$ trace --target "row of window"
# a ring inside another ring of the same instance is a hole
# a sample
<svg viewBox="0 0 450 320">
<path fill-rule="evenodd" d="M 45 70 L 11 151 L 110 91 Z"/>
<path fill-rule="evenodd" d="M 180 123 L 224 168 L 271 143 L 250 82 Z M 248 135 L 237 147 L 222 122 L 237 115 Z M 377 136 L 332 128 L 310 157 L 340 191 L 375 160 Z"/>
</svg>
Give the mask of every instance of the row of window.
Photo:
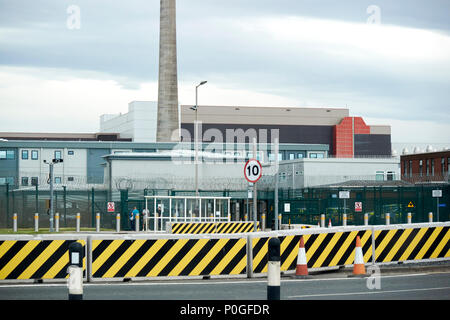
<svg viewBox="0 0 450 320">
<path fill-rule="evenodd" d="M 29 183 L 31 180 L 31 185 L 34 186 L 38 185 L 38 177 L 31 177 L 31 179 L 30 181 L 29 177 L 22 177 L 21 180 L 21 185 L 24 186 L 29 186 Z M 62 178 L 58 176 L 56 177 L 54 177 L 54 183 L 57 184 L 61 184 L 62 182 Z M 68 177 L 67 180 L 68 182 L 72 182 L 74 181 L 74 177 Z M 0 183 L 1 185 L 1 181 Z"/>
<path fill-rule="evenodd" d="M 418 161 L 419 163 L 419 171 L 418 173 L 420 177 L 427 176 L 435 176 L 436 172 L 435 171 L 435 159 L 430 159 L 422 160 L 422 159 Z M 413 160 L 404 160 L 403 165 L 403 175 L 407 177 L 413 177 Z M 445 158 L 441 158 L 440 161 L 441 166 L 440 167 L 440 173 L 442 176 L 445 175 L 445 172 L 450 172 L 450 158 L 447 158 L 447 167 L 445 164 Z M 423 169 L 425 165 L 425 170 Z"/>
<path fill-rule="evenodd" d="M 39 151 L 37 150 L 22 150 L 21 153 L 21 159 L 23 160 L 29 160 L 31 155 L 31 160 L 38 160 L 39 158 Z M 62 159 L 62 151 L 60 150 L 55 150 L 54 153 L 54 159 Z M 68 150 L 68 155 L 74 155 L 74 151 L 72 150 Z"/>
<path fill-rule="evenodd" d="M 21 159 L 24 160 L 39 160 L 39 150 L 25 150 L 25 149 L 21 151 Z M 14 160 L 16 159 L 15 150 L 0 150 L 0 160 Z M 55 150 L 54 153 L 54 159 L 62 159 L 62 151 L 60 150 Z M 74 155 L 74 151 L 72 150 L 68 150 L 68 155 Z"/>
</svg>

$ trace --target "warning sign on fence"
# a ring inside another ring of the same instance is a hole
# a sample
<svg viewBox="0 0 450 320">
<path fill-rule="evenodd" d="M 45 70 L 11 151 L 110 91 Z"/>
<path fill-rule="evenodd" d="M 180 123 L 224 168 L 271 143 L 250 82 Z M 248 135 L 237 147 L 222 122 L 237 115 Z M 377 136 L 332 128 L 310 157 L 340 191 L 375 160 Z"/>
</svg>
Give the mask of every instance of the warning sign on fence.
<svg viewBox="0 0 450 320">
<path fill-rule="evenodd" d="M 107 212 L 115 212 L 115 207 L 114 202 L 108 202 L 107 205 Z"/>
<path fill-rule="evenodd" d="M 362 212 L 362 202 L 355 202 L 355 212 Z"/>
</svg>

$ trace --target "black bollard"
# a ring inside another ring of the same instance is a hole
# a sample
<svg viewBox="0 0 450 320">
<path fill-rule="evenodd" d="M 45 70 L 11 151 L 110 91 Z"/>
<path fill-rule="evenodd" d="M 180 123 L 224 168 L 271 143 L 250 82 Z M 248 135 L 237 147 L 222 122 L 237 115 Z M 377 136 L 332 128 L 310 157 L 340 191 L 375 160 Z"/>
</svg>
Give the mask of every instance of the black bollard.
<svg viewBox="0 0 450 320">
<path fill-rule="evenodd" d="M 68 271 L 69 275 L 68 284 L 69 293 L 68 300 L 83 300 L 83 249 L 82 245 L 78 242 L 74 242 L 69 245 L 69 264 Z"/>
<path fill-rule="evenodd" d="M 268 245 L 268 276 L 267 297 L 268 300 L 280 300 L 280 240 L 276 237 L 270 239 Z"/>
</svg>

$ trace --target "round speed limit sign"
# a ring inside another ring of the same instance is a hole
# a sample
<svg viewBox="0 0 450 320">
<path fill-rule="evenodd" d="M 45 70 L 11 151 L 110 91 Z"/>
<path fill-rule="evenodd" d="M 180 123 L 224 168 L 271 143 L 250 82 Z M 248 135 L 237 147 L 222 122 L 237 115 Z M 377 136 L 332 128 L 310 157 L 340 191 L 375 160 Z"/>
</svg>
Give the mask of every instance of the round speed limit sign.
<svg viewBox="0 0 450 320">
<path fill-rule="evenodd" d="M 261 178 L 262 172 L 262 167 L 259 161 L 255 159 L 249 159 L 246 163 L 244 167 L 244 175 L 248 182 L 255 183 Z"/>
</svg>

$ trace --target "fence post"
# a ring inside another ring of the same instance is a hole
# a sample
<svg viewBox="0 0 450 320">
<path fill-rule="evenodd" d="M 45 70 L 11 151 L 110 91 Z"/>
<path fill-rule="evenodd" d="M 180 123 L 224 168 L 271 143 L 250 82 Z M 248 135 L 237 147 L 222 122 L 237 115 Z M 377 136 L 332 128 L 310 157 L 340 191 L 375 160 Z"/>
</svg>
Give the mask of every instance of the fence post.
<svg viewBox="0 0 450 320">
<path fill-rule="evenodd" d="M 76 232 L 80 232 L 80 213 L 77 213 L 76 216 Z"/>
<path fill-rule="evenodd" d="M 116 232 L 120 232 L 120 215 L 121 217 L 120 213 L 117 213 L 116 216 Z"/>
<path fill-rule="evenodd" d="M 59 232 L 59 214 L 57 211 L 55 214 L 55 232 Z"/>
<path fill-rule="evenodd" d="M 433 221 L 433 213 L 431 212 L 430 211 L 428 217 L 429 215 L 429 223 L 432 223 Z"/>
<path fill-rule="evenodd" d="M 39 213 L 36 212 L 34 215 L 34 231 L 37 232 L 39 231 Z"/>
<path fill-rule="evenodd" d="M 390 225 L 390 213 L 386 213 L 385 215 L 386 225 Z"/>
<path fill-rule="evenodd" d="M 100 214 L 98 211 L 96 214 L 96 232 L 100 232 Z"/>
<path fill-rule="evenodd" d="M 13 232 L 17 232 L 17 213 L 14 213 L 13 216 Z"/>
</svg>

